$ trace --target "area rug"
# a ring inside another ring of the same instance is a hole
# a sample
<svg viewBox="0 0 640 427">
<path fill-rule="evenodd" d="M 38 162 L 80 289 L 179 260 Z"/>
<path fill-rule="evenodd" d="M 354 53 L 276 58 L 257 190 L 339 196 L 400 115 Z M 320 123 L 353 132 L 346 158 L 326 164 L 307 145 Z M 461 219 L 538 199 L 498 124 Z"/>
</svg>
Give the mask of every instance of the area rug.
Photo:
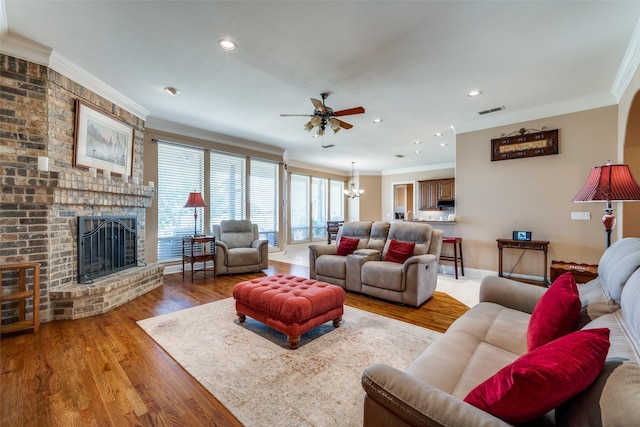
<svg viewBox="0 0 640 427">
<path fill-rule="evenodd" d="M 139 326 L 148 334 L 175 360 L 226 407 L 245 426 L 361 426 L 364 392 L 360 384 L 360 378 L 364 369 L 371 364 L 382 363 L 404 370 L 413 359 L 441 334 L 437 332 L 347 306 L 340 327 L 334 328 L 331 321 L 303 335 L 298 350 L 289 350 L 286 336 L 250 318 L 243 323 L 238 322 L 233 297 L 223 300 L 156 317 L 138 321 Z"/>
</svg>

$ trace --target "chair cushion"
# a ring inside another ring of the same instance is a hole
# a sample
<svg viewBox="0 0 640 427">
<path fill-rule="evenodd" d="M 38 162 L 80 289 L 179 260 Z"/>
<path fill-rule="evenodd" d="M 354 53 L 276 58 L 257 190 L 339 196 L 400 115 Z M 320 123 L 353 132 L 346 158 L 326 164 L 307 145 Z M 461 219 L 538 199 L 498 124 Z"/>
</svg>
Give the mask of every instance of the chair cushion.
<svg viewBox="0 0 640 427">
<path fill-rule="evenodd" d="M 368 286 L 400 292 L 404 292 L 403 283 L 403 265 L 395 262 L 381 261 L 370 261 L 364 263 L 361 270 L 362 274 L 361 279 L 362 283 Z"/>
<path fill-rule="evenodd" d="M 522 356 L 476 387 L 465 397 L 464 401 L 509 423 L 520 423 L 535 420 L 587 388 L 598 376 L 602 370 L 609 347 L 609 329 L 602 328 L 574 332 L 557 339 Z"/>
<path fill-rule="evenodd" d="M 227 259 L 228 263 L 226 264 L 229 266 L 233 266 L 252 265 L 259 264 L 260 260 L 260 255 L 258 250 L 254 248 L 233 248 L 228 250 Z"/>
<path fill-rule="evenodd" d="M 400 242 L 396 240 L 391 240 L 386 253 L 384 257 L 384 261 L 396 262 L 402 264 L 409 258 L 413 255 L 414 250 L 415 246 L 415 242 Z"/>
<path fill-rule="evenodd" d="M 344 256 L 334 255 L 322 255 L 316 259 L 316 271 L 317 275 L 342 279 L 346 279 L 346 264 Z"/>
<path fill-rule="evenodd" d="M 558 277 L 538 301 L 532 313 L 527 332 L 527 342 L 529 351 L 541 346 L 573 331 L 580 315 L 582 305 L 574 277 L 570 271 Z"/>
<path fill-rule="evenodd" d="M 357 248 L 359 243 L 359 239 L 346 237 L 341 237 L 339 243 L 337 247 L 337 255 L 342 256 L 346 256 L 352 254 Z"/>
</svg>

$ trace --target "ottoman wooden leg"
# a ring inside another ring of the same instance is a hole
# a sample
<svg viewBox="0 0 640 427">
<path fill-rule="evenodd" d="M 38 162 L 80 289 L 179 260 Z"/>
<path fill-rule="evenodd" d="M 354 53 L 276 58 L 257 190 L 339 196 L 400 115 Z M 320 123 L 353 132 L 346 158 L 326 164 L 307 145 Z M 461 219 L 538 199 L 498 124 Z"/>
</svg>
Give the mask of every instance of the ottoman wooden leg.
<svg viewBox="0 0 640 427">
<path fill-rule="evenodd" d="M 239 323 L 240 321 L 241 323 L 245 321 L 246 319 L 246 315 L 239 313 L 237 313 L 239 319 Z"/>
<path fill-rule="evenodd" d="M 333 320 L 333 326 L 336 328 L 338 328 L 342 319 L 342 316 Z"/>
<path fill-rule="evenodd" d="M 289 344 L 289 348 L 292 349 L 297 349 L 299 345 L 300 337 L 300 336 L 295 337 L 287 336 L 287 339 Z"/>
</svg>

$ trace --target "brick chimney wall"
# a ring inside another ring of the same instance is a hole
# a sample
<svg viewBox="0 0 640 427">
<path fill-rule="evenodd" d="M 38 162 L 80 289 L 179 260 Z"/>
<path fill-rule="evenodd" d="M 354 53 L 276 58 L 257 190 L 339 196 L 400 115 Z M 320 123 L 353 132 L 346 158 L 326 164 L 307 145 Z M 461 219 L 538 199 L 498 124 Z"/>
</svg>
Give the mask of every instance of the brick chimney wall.
<svg viewBox="0 0 640 427">
<path fill-rule="evenodd" d="M 143 182 L 143 143 L 144 121 L 48 67 L 23 60 L 0 53 L 0 204 L 0 265 L 24 262 L 39 262 L 41 266 L 40 299 L 40 317 L 43 322 L 54 318 L 49 291 L 77 284 L 77 217 L 91 215 L 135 215 L 138 219 L 138 258 L 144 260 L 144 240 L 145 212 L 155 194 L 155 189 L 141 184 L 134 184 L 121 177 L 114 177 L 109 181 L 100 172 L 97 177 L 92 177 L 87 169 L 73 166 L 75 116 L 75 101 L 79 98 L 134 127 L 133 181 Z M 2 303 L 2 323 L 12 323 L 17 316 L 15 305 Z M 49 157 L 49 171 L 38 171 L 38 156 Z M 27 306 L 27 312 L 32 312 L 33 307 Z"/>
</svg>

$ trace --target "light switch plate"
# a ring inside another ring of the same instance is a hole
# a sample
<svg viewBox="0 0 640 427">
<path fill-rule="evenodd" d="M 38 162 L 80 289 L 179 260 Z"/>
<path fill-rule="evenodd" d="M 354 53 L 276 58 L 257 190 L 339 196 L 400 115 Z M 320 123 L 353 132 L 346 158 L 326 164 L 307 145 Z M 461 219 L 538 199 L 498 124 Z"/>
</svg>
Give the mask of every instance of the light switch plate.
<svg viewBox="0 0 640 427">
<path fill-rule="evenodd" d="M 571 219 L 574 220 L 590 220 L 590 212 L 571 212 Z"/>
</svg>

